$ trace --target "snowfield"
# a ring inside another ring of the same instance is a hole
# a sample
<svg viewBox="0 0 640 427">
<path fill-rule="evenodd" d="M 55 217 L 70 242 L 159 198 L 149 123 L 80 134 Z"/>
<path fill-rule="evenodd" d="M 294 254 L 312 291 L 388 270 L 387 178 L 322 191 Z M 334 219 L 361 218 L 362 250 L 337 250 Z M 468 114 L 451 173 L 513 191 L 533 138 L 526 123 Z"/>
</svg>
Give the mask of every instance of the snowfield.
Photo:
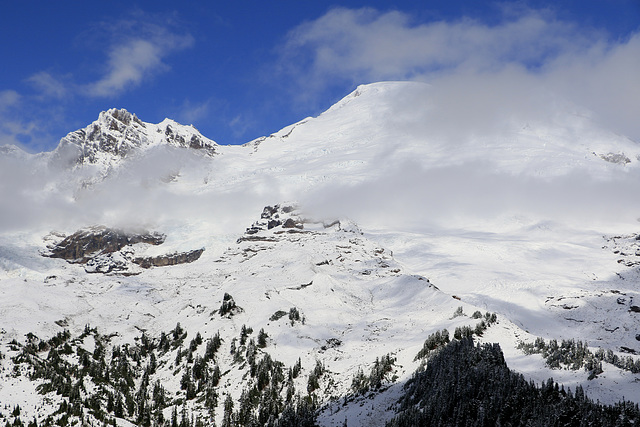
<svg viewBox="0 0 640 427">
<path fill-rule="evenodd" d="M 311 396 L 321 409 L 317 421 L 320 425 L 383 426 L 393 415 L 393 406 L 421 361 L 414 358 L 430 333 L 478 324 L 473 312 L 496 313 L 498 321 L 475 340 L 500 344 L 509 367 L 540 384 L 550 377 L 566 387 L 582 386 L 590 398 L 609 404 L 625 399 L 640 403 L 639 374 L 602 362 L 602 372 L 589 381 L 586 370 L 550 369 L 540 354 L 525 354 L 517 345 L 537 338 L 586 341 L 593 353 L 600 347 L 622 358 L 640 359 L 640 297 L 638 289 L 640 255 L 635 238 L 640 210 L 636 196 L 640 167 L 640 145 L 622 136 L 613 134 L 572 109 L 556 110 L 545 123 L 519 119 L 473 127 L 443 123 L 429 95 L 434 88 L 421 83 L 386 82 L 362 86 L 319 116 L 306 119 L 243 146 L 220 146 L 189 127 L 167 120 L 154 126 L 123 110 L 108 110 L 86 129 L 70 133 L 53 152 L 28 155 L 10 147 L 0 150 L 0 360 L 0 422 L 13 419 L 10 411 L 19 404 L 22 420 L 37 419 L 40 425 L 67 397 L 53 391 L 42 394 L 35 389 L 46 380 L 28 378 L 33 365 L 17 360 L 33 334 L 37 345 L 68 329 L 73 352 L 62 357 L 71 364 L 82 364 L 83 352 L 93 354 L 104 344 L 107 364 L 112 360 L 112 348 L 141 345 L 143 333 L 153 340 L 172 333 L 178 322 L 188 337 L 160 353 L 148 387 L 159 380 L 169 396 L 162 412 L 165 420 L 185 408 L 221 425 L 226 395 L 231 397 L 237 410 L 249 384 L 254 384 L 249 358 L 269 356 L 287 370 L 300 360 L 302 374 L 291 380 L 298 394 Z M 160 246 L 134 245 L 114 257 L 155 257 L 205 248 L 197 261 L 169 266 L 131 269 L 128 274 L 87 272 L 84 265 L 44 256 L 48 247 L 80 229 L 91 225 L 163 233 L 167 238 Z M 214 359 L 221 372 L 214 409 L 207 413 L 205 391 L 190 399 L 180 380 L 194 366 L 181 358 L 198 332 L 204 340 L 189 355 L 204 357 L 206 343 L 218 333 L 223 342 Z M 396 359 L 379 392 L 366 396 L 354 393 L 351 382 L 360 369 L 368 374 L 376 359 L 388 355 Z M 102 387 L 98 380 L 86 381 L 80 395 L 86 399 Z M 308 377 L 321 365 L 318 387 L 309 392 Z M 225 293 L 232 297 L 236 308 L 224 314 Z M 133 415 L 117 417 L 118 426 L 136 422 Z M 250 339 L 257 345 L 261 329 L 267 336 L 264 344 L 251 349 Z M 134 384 L 141 388 L 144 357 Z M 51 350 L 43 348 L 34 357 L 46 360 Z M 98 417 L 88 411 L 82 415 L 97 423 Z M 252 330 L 240 344 L 242 330 Z M 293 307 L 301 317 L 291 319 Z"/>
</svg>

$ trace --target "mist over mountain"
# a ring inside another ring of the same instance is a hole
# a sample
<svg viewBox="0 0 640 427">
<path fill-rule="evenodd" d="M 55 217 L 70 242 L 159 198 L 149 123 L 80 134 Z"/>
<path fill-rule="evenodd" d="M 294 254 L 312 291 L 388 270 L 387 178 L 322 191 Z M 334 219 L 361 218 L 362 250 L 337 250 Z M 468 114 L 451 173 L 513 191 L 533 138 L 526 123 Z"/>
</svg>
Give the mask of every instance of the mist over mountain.
<svg viewBox="0 0 640 427">
<path fill-rule="evenodd" d="M 383 82 L 361 86 L 322 113 L 240 146 L 220 146 L 194 128 L 166 119 L 158 124 L 147 123 L 122 108 L 102 112 L 94 122 L 65 136 L 54 151 L 30 155 L 13 146 L 0 147 L 0 354 L 0 403 L 21 408 L 22 420 L 58 422 L 63 417 L 128 425 L 171 425 L 174 412 L 209 425 L 287 425 L 287 417 L 328 425 L 386 425 L 400 409 L 410 414 L 403 388 L 431 359 L 426 354 L 449 344 L 434 335 L 447 328 L 453 342 L 471 338 L 485 345 L 500 343 L 489 352 L 527 380 L 541 385 L 550 378 L 605 404 L 640 401 L 637 386 L 640 364 L 638 223 L 640 203 L 635 195 L 640 177 L 640 146 L 630 138 L 605 127 L 579 107 L 545 96 L 523 99 L 506 98 L 498 105 L 467 105 L 445 87 L 413 82 Z M 569 404 L 560 396 L 549 418 Z M 18 418 L 3 408 L 0 421 Z M 126 375 L 126 386 L 112 379 Z M 584 403 L 581 411 L 599 411 Z"/>
</svg>

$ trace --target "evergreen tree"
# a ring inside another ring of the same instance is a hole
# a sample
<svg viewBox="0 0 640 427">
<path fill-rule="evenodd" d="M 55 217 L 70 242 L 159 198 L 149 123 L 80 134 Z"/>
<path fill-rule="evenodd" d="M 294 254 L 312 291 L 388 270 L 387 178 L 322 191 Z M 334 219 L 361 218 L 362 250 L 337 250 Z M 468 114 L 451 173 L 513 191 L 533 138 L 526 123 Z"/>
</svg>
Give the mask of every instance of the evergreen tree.
<svg viewBox="0 0 640 427">
<path fill-rule="evenodd" d="M 504 360 L 502 352 L 497 344 L 485 344 L 474 346 L 472 338 L 463 338 L 452 342 L 433 355 L 424 370 L 417 371 L 405 387 L 405 393 L 399 403 L 399 414 L 386 425 L 391 426 L 402 426 L 513 425 L 542 426 L 557 425 L 576 426 L 589 425 L 607 426 L 630 425 L 640 422 L 640 411 L 637 406 L 621 404 L 610 406 L 601 405 L 593 402 L 586 397 L 581 386 L 577 387 L 574 394 L 561 388 L 551 378 L 538 388 L 531 382 L 527 382 L 524 377 L 509 370 Z M 629 421 L 620 424 L 624 418 Z"/>
<path fill-rule="evenodd" d="M 257 344 L 259 348 L 265 348 L 267 345 L 267 340 L 268 336 L 264 330 L 265 329 L 260 329 L 258 336 L 258 344 Z"/>
</svg>

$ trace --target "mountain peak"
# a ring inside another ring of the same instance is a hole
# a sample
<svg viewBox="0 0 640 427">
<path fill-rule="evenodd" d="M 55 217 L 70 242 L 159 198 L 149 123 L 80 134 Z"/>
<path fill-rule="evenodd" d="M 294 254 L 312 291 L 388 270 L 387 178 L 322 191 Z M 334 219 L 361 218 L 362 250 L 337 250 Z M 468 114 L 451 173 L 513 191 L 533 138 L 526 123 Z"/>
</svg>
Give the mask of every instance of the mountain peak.
<svg viewBox="0 0 640 427">
<path fill-rule="evenodd" d="M 364 95 L 369 96 L 379 96 L 386 93 L 402 93 L 406 90 L 423 90 L 429 88 L 429 84 L 421 82 L 405 81 L 385 81 L 358 85 L 355 90 L 354 90 L 339 101 L 330 107 L 327 111 L 333 111 L 339 109 L 354 100 L 354 99 Z"/>
<path fill-rule="evenodd" d="M 98 119 L 85 128 L 71 132 L 61 139 L 59 146 L 55 150 L 54 158 L 66 165 L 93 164 L 105 163 L 110 165 L 123 159 L 152 147 L 165 145 L 174 147 L 200 150 L 203 154 L 211 156 L 216 153 L 217 144 L 204 136 L 192 126 L 186 126 L 169 119 L 164 120 L 158 124 L 154 124 L 143 122 L 134 114 L 124 109 L 112 108 L 99 114 Z"/>
<path fill-rule="evenodd" d="M 135 114 L 131 113 L 125 109 L 112 108 L 106 111 L 102 111 L 99 115 L 98 122 L 110 122 L 114 120 L 118 121 L 124 125 L 129 126 L 133 122 L 137 123 L 144 127 L 144 124 Z"/>
</svg>

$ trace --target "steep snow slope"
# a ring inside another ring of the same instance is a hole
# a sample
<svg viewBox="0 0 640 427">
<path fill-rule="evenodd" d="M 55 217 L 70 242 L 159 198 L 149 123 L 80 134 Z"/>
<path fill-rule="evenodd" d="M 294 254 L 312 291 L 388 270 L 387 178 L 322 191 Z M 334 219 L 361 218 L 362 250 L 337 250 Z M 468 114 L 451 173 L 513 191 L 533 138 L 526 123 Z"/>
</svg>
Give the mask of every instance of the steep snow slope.
<svg viewBox="0 0 640 427">
<path fill-rule="evenodd" d="M 462 304 L 467 315 L 477 309 L 498 313 L 499 323 L 488 330 L 483 339 L 502 343 L 508 364 L 539 382 L 551 376 L 573 387 L 581 383 L 593 397 L 609 403 L 624 398 L 638 400 L 635 375 L 606 364 L 599 378 L 589 381 L 585 371 L 551 371 L 538 355 L 527 356 L 515 348 L 519 340 L 576 338 L 626 356 L 621 350 L 638 351 L 637 268 L 634 251 L 626 250 L 622 264 L 619 246 L 608 238 L 637 232 L 638 204 L 633 195 L 637 189 L 640 147 L 626 138 L 597 127 L 589 118 L 566 109 L 554 110 L 547 120 L 505 116 L 491 123 L 452 123 L 444 120 L 427 84 L 391 82 L 362 86 L 315 119 L 309 118 L 241 147 L 217 146 L 191 129 L 172 123 L 146 124 L 116 109 L 102 114 L 96 123 L 65 138 L 56 152 L 33 158 L 1 154 L 4 202 L 0 210 L 4 219 L 0 242 L 0 301 L 2 353 L 14 355 L 5 344 L 30 332 L 44 339 L 59 333 L 64 326 L 79 334 L 88 322 L 103 334 L 117 333 L 110 344 L 133 343 L 143 329 L 154 337 L 181 322 L 192 338 L 198 330 L 207 338 L 219 330 L 226 350 L 243 325 L 265 330 L 270 338 L 266 351 L 289 367 L 301 356 L 307 376 L 318 359 L 333 373 L 316 394 L 320 400 L 347 393 L 358 367 L 368 370 L 376 357 L 394 353 L 399 383 L 367 403 L 361 400 L 345 407 L 330 406 L 319 419 L 326 424 L 372 425 L 387 419 L 382 416 L 417 363 L 412 360 L 427 336 L 437 330 L 475 323 L 467 316 L 453 318 L 454 309 Z M 164 245 L 147 249 L 147 256 L 207 248 L 193 264 L 147 269 L 136 276 L 88 274 L 83 267 L 39 256 L 46 246 L 44 239 L 53 229 L 68 234 L 95 224 L 124 228 L 141 228 L 166 234 Z M 305 223 L 303 233 L 262 222 L 256 234 L 242 234 L 264 206 L 285 200 L 299 200 L 301 218 L 318 218 Z M 24 380 L 5 377 L 0 402 L 36 402 Z M 246 372 L 227 355 L 219 362 L 230 371 L 224 375 L 225 392 L 239 399 Z M 275 312 L 297 306 L 306 318 L 305 325 L 268 320 Z M 225 291 L 245 310 L 228 319 L 210 314 L 220 307 Z M 175 372 L 167 367 L 156 375 L 173 391 L 180 389 Z M 61 171 L 55 164 L 69 149 L 82 160 Z M 356 222 L 364 234 L 345 228 L 345 217 Z M 202 143 L 195 155 L 190 145 L 194 134 Z M 100 138 L 90 137 L 97 122 Z M 180 138 L 167 138 L 169 126 Z M 26 161 L 39 173 L 23 169 Z M 222 415 L 222 397 L 215 416 Z"/>
<path fill-rule="evenodd" d="M 609 173 L 616 163 L 636 167 L 638 163 L 639 147 L 624 137 L 600 129 L 588 119 L 570 111 L 558 111 L 552 120 L 542 123 L 505 116 L 501 122 L 481 124 L 439 123 L 438 106 L 433 104 L 430 85 L 418 83 L 389 82 L 362 86 L 316 118 L 309 118 L 288 127 L 266 138 L 249 143 L 255 148 L 255 156 L 269 164 L 304 165 L 308 174 L 318 179 L 330 177 L 340 178 L 348 170 L 350 175 L 379 175 L 381 171 L 375 167 L 383 166 L 387 170 L 413 161 L 426 170 L 483 161 L 494 172 L 550 177 L 564 175 L 576 170 L 588 171 L 595 176 Z"/>
</svg>

